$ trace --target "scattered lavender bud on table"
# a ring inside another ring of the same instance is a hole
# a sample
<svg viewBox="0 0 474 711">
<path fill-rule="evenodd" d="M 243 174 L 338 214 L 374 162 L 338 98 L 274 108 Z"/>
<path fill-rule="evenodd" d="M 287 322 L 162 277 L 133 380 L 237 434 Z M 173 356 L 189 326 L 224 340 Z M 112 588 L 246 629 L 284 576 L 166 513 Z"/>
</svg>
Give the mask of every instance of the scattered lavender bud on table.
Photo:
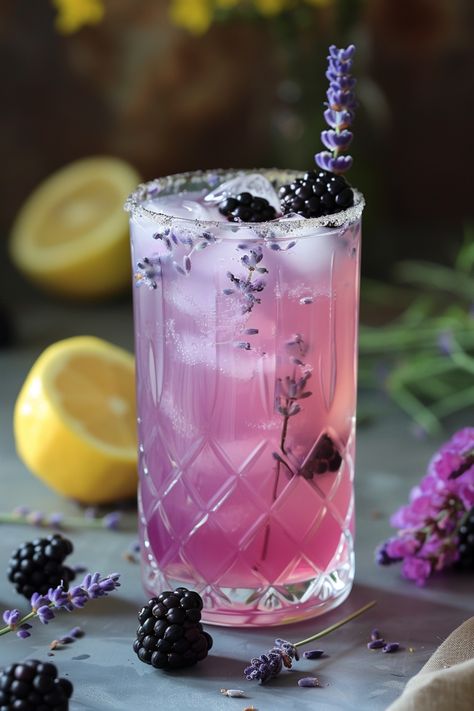
<svg viewBox="0 0 474 711">
<path fill-rule="evenodd" d="M 385 640 L 381 639 L 376 639 L 366 644 L 369 650 L 374 650 L 382 648 L 386 645 Z"/>
<path fill-rule="evenodd" d="M 275 639 L 275 646 L 265 654 L 252 658 L 249 666 L 244 669 L 244 674 L 247 679 L 258 681 L 263 684 L 278 676 L 284 667 L 291 669 L 294 661 L 299 659 L 298 647 L 308 644 L 329 634 L 356 618 L 370 609 L 376 604 L 376 601 L 372 601 L 330 626 L 303 640 L 293 643 L 280 639 Z"/>
<path fill-rule="evenodd" d="M 244 691 L 236 689 L 221 689 L 220 691 L 223 695 L 228 697 L 243 698 L 246 696 Z"/>
<path fill-rule="evenodd" d="M 382 639 L 382 636 L 380 632 L 377 628 L 374 628 L 371 633 L 371 640 L 373 641 L 377 640 Z"/>
<path fill-rule="evenodd" d="M 393 643 L 388 643 L 383 646 L 382 652 L 385 653 L 393 653 L 399 650 L 400 646 L 398 642 L 391 642 Z"/>
<path fill-rule="evenodd" d="M 317 659 L 321 657 L 324 653 L 324 651 L 322 650 L 317 649 L 313 650 L 309 650 L 304 652 L 303 655 L 304 658 L 309 660 L 313 659 Z"/>
<path fill-rule="evenodd" d="M 321 685 L 317 677 L 305 677 L 305 678 L 299 679 L 297 683 L 299 687 L 321 687 Z"/>
</svg>

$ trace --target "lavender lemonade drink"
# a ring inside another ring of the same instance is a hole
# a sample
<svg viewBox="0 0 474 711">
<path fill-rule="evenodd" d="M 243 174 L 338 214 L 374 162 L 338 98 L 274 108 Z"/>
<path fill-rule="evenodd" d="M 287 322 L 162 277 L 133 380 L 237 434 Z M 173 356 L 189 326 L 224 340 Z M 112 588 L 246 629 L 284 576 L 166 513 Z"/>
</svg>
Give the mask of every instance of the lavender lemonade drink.
<svg viewBox="0 0 474 711">
<path fill-rule="evenodd" d="M 144 586 L 151 595 L 182 585 L 196 589 L 204 599 L 203 619 L 211 623 L 249 625 L 278 624 L 312 616 L 339 604 L 349 593 L 353 578 L 354 501 L 353 497 L 360 222 L 364 199 L 340 174 L 350 166 L 351 158 L 342 154 L 352 138 L 348 130 L 354 102 L 350 72 L 353 46 L 341 51 L 331 47 L 327 119 L 332 128 L 322 134 L 327 150 L 316 156 L 318 168 L 303 175 L 283 170 L 197 172 L 168 177 L 140 186 L 126 203 L 131 217 L 132 255 L 136 287 L 134 291 L 140 474 L 139 505 Z"/>
</svg>

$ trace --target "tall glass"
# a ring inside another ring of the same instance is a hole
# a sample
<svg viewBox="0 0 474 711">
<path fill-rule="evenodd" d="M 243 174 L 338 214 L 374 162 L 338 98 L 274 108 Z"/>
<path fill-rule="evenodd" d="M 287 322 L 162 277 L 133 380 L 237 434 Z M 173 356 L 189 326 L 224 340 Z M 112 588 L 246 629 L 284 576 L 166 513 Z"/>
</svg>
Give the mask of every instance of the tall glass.
<svg viewBox="0 0 474 711">
<path fill-rule="evenodd" d="M 319 614 L 341 603 L 350 592 L 354 570 L 354 467 L 360 226 L 364 198 L 356 192 L 355 207 L 330 217 L 313 219 L 284 219 L 255 225 L 158 214 L 153 208 L 154 197 L 190 191 L 207 191 L 235 175 L 235 171 L 174 175 L 140 186 L 127 202 L 131 226 L 132 258 L 136 284 L 143 288 L 134 290 L 135 335 L 139 440 L 139 508 L 144 586 L 151 595 L 181 585 L 197 590 L 204 598 L 203 620 L 216 624 L 256 626 L 292 622 Z M 295 172 L 260 171 L 277 186 L 293 180 Z"/>
</svg>

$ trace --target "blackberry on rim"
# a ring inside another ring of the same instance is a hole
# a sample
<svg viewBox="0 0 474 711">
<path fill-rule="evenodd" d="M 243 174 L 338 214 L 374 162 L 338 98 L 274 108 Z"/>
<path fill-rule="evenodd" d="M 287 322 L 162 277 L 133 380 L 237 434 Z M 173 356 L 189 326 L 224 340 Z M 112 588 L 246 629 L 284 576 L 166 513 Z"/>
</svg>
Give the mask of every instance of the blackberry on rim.
<svg viewBox="0 0 474 711">
<path fill-rule="evenodd" d="M 282 210 L 285 214 L 295 213 L 308 219 L 333 214 L 351 207 L 354 203 L 354 194 L 352 188 L 343 176 L 321 170 L 320 172 L 308 171 L 301 178 L 297 178 L 291 183 L 281 187 L 279 193 Z"/>
<path fill-rule="evenodd" d="M 236 222 L 247 222 L 256 223 L 273 220 L 276 216 L 276 211 L 266 198 L 255 196 L 248 192 L 243 192 L 235 196 L 230 196 L 224 199 L 219 205 L 219 211 L 222 215 L 226 216 L 229 221 Z"/>
</svg>

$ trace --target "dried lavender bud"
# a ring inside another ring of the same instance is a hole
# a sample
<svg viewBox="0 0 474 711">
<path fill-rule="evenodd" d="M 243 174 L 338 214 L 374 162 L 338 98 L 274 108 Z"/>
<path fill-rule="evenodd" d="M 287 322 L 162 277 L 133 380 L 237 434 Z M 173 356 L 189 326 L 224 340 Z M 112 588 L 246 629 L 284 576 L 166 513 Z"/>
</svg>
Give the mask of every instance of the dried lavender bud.
<svg viewBox="0 0 474 711">
<path fill-rule="evenodd" d="M 377 628 L 374 628 L 371 633 L 371 640 L 377 640 L 382 639 L 382 636 L 380 632 Z"/>
<path fill-rule="evenodd" d="M 319 681 L 316 677 L 306 677 L 298 680 L 298 683 L 297 681 L 299 687 L 321 687 L 321 685 Z"/>
<path fill-rule="evenodd" d="M 304 297 L 300 299 L 299 303 L 303 305 L 307 305 L 313 303 L 313 298 L 311 297 Z"/>
<path fill-rule="evenodd" d="M 398 651 L 400 646 L 398 642 L 391 642 L 393 643 L 388 643 L 383 646 L 382 652 L 385 653 L 393 653 L 397 651 Z"/>
<path fill-rule="evenodd" d="M 316 649 L 314 650 L 308 650 L 303 653 L 303 657 L 307 659 L 315 659 L 319 658 L 324 654 L 323 650 Z"/>
<path fill-rule="evenodd" d="M 386 645 L 385 640 L 381 639 L 377 639 L 367 643 L 367 647 L 369 650 L 373 650 L 382 648 Z"/>
<path fill-rule="evenodd" d="M 220 691 L 224 696 L 238 698 L 245 698 L 245 692 L 241 690 L 235 689 L 221 689 Z"/>
</svg>

